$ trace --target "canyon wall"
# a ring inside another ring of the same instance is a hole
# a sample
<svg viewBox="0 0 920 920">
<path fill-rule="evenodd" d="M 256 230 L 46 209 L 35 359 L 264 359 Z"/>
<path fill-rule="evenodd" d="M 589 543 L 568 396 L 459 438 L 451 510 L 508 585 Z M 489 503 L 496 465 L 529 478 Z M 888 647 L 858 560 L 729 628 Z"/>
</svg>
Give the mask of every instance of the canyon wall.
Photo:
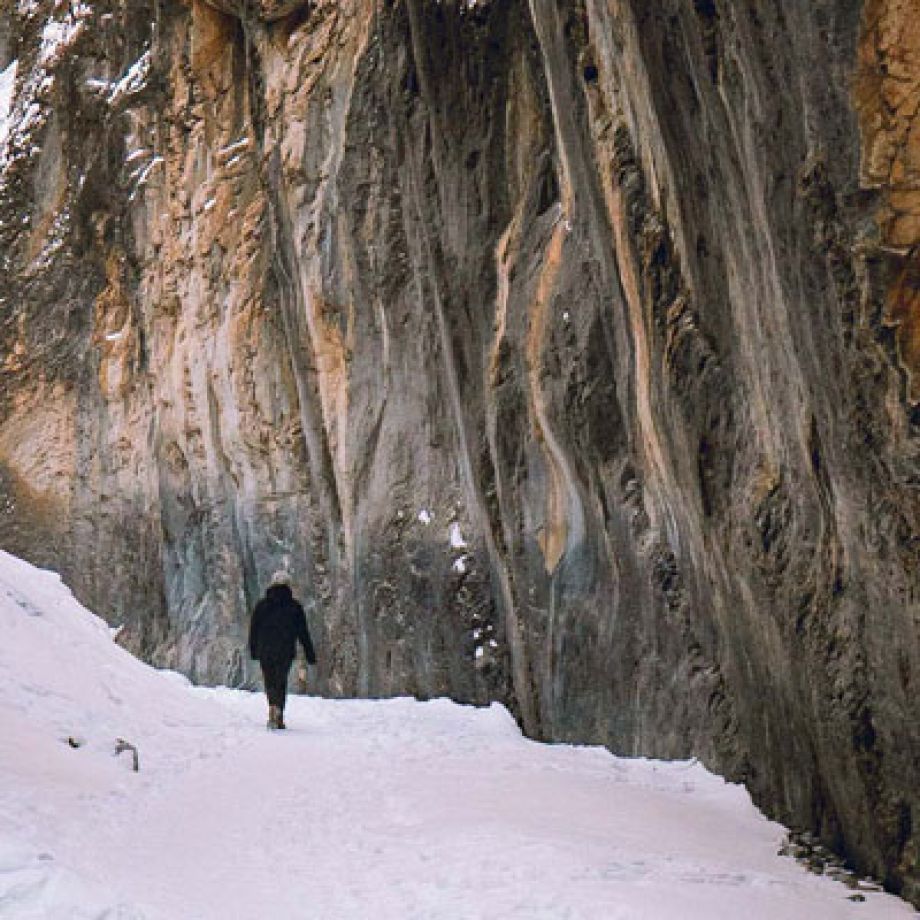
<svg viewBox="0 0 920 920">
<path fill-rule="evenodd" d="M 119 625 L 128 648 L 202 681 L 252 685 L 256 673 L 243 652 L 248 611 L 277 567 L 290 566 L 319 650 L 315 688 L 328 695 L 414 694 L 506 703 L 532 737 L 606 744 L 619 753 L 698 758 L 749 787 L 758 803 L 784 822 L 813 831 L 920 904 L 920 641 L 920 23 L 912 0 L 815 0 L 809 4 L 716 0 L 2 0 L 0 21 L 0 546 L 61 571 L 81 599 Z"/>
</svg>

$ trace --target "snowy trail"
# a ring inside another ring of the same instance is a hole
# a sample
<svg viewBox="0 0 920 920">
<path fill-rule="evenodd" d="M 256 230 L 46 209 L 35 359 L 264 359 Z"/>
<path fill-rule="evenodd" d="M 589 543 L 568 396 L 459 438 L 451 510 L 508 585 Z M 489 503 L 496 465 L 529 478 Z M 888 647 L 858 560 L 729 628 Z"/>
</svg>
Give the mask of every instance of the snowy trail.
<svg viewBox="0 0 920 920">
<path fill-rule="evenodd" d="M 268 733 L 262 696 L 237 691 L 191 688 L 179 677 L 147 668 L 113 644 L 106 626 L 78 605 L 56 578 L 0 553 L 0 918 L 178 920 L 254 918 L 400 918 L 527 918 L 531 920 L 658 918 L 861 920 L 915 916 L 907 904 L 886 895 L 866 891 L 866 903 L 853 903 L 844 885 L 808 873 L 776 852 L 785 830 L 761 817 L 745 792 L 693 764 L 621 759 L 599 749 L 540 745 L 525 740 L 503 707 L 477 710 L 443 701 L 330 701 L 296 696 L 289 704 L 287 733 Z M 140 773 L 131 772 L 129 755 L 114 756 L 114 738 L 130 739 L 140 750 Z"/>
</svg>

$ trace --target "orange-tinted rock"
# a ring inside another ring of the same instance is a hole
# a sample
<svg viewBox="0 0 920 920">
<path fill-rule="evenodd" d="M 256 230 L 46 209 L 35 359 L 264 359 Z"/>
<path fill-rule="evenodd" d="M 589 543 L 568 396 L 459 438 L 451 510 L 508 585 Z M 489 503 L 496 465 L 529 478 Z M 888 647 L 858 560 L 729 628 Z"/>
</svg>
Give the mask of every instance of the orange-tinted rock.
<svg viewBox="0 0 920 920">
<path fill-rule="evenodd" d="M 66 5 L 43 1 L 0 8 L 0 70 L 18 60 L 11 127 L 0 170 L 0 544 L 60 570 L 82 599 L 119 624 L 131 649 L 201 680 L 249 685 L 258 678 L 243 649 L 249 607 L 281 564 L 293 570 L 320 653 L 318 686 L 328 695 L 412 693 L 507 703 L 534 737 L 603 743 L 622 753 L 699 758 L 746 784 L 770 814 L 815 831 L 919 901 L 918 855 L 920 478 L 918 227 L 917 17 L 909 0 L 767 4 L 664 0 L 525 2 L 521 0 L 322 0 L 310 4 L 205 0 L 155 5 L 135 0 Z M 41 43 L 49 19 L 60 43 Z"/>
</svg>

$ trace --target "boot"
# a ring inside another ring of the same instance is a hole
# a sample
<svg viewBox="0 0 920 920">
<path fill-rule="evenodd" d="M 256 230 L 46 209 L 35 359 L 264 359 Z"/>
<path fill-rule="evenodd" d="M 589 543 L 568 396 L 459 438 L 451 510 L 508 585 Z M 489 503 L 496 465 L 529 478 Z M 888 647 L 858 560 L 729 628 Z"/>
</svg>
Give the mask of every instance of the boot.
<svg viewBox="0 0 920 920">
<path fill-rule="evenodd" d="M 286 728 L 283 718 L 283 710 L 281 707 L 277 707 L 276 728 L 282 730 Z"/>
<path fill-rule="evenodd" d="M 269 713 L 267 725 L 268 729 L 273 729 L 277 728 L 280 721 L 280 708 L 272 704 L 269 707 Z"/>
</svg>

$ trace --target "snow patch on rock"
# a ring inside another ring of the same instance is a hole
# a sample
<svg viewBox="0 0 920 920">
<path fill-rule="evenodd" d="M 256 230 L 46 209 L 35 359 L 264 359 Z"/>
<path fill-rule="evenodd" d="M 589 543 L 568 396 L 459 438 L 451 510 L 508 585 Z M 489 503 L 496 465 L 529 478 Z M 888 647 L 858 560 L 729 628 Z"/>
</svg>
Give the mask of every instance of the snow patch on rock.
<svg viewBox="0 0 920 920">
<path fill-rule="evenodd" d="M 467 547 L 467 543 L 462 534 L 461 528 L 459 523 L 455 521 L 450 524 L 449 531 L 449 536 L 450 546 L 454 549 L 463 549 Z"/>
<path fill-rule="evenodd" d="M 0 75 L 0 152 L 5 148 L 10 129 L 10 116 L 12 108 L 13 96 L 18 65 L 18 61 L 14 59 Z"/>
</svg>

